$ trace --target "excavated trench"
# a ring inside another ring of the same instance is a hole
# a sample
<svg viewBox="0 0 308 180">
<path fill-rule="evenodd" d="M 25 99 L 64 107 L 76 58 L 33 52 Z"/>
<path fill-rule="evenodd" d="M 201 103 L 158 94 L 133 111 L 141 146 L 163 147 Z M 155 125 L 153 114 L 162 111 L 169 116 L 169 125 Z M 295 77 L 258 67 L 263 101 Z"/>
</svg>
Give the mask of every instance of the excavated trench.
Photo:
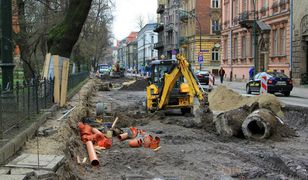
<svg viewBox="0 0 308 180">
<path fill-rule="evenodd" d="M 63 172 L 62 177 L 74 179 L 197 179 L 219 179 L 223 178 L 244 179 L 308 179 L 308 146 L 306 142 L 308 135 L 308 109 L 289 106 L 281 108 L 285 115 L 284 122 L 288 127 L 279 125 L 273 130 L 271 138 L 264 140 L 248 140 L 240 136 L 222 136 L 217 134 L 212 114 L 204 114 L 195 107 L 195 116 L 181 116 L 174 112 L 165 113 L 161 112 L 146 114 L 144 106 L 145 96 L 144 87 L 135 87 L 138 91 L 129 86 L 124 88 L 112 88 L 108 91 L 100 91 L 96 89 L 88 94 L 84 101 L 79 115 L 69 121 L 70 133 L 66 151 L 66 161 Z M 95 106 L 98 102 L 106 104 L 106 121 L 112 121 L 115 117 L 119 117 L 117 127 L 124 128 L 134 126 L 159 137 L 161 149 L 157 152 L 142 147 L 138 148 L 129 148 L 126 142 L 119 142 L 115 136 L 111 149 L 103 150 L 98 153 L 100 165 L 96 167 L 91 166 L 88 160 L 84 163 L 77 164 L 77 155 L 82 159 L 87 156 L 85 145 L 81 142 L 77 124 L 84 116 L 95 117 Z M 256 120 L 251 120 L 247 125 L 247 131 L 259 137 L 266 133 L 265 125 Z"/>
</svg>

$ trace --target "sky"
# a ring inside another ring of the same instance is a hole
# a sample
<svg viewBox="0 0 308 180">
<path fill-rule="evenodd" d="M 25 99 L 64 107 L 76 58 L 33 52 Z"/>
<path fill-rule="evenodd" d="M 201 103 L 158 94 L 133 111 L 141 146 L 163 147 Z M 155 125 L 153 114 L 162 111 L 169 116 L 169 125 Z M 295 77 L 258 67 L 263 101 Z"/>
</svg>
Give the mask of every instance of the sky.
<svg viewBox="0 0 308 180">
<path fill-rule="evenodd" d="M 114 15 L 113 30 L 114 36 L 117 40 L 121 40 L 127 37 L 130 33 L 130 32 L 135 31 L 137 32 L 141 29 L 138 29 L 138 17 L 142 16 L 144 18 L 144 22 L 147 23 L 152 19 L 156 20 L 157 0 L 115 0 L 115 6 L 116 4 Z"/>
</svg>

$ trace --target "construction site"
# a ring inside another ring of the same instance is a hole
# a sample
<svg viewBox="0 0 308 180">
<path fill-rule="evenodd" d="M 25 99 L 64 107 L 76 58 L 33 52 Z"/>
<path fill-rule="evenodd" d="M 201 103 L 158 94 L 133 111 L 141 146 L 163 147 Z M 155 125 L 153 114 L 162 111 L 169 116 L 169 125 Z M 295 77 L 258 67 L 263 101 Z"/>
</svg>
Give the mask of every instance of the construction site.
<svg viewBox="0 0 308 180">
<path fill-rule="evenodd" d="M 145 103 L 146 97 L 145 89 L 147 84 L 145 79 L 138 77 L 124 77 L 115 79 L 109 78 L 100 79 L 96 78 L 90 79 L 72 99 L 68 101 L 67 106 L 54 112 L 40 128 L 51 129 L 56 131 L 49 135 L 37 135 L 28 141 L 19 154 L 30 154 L 41 156 L 41 160 L 46 155 L 54 155 L 62 157 L 54 171 L 47 171 L 43 163 L 37 167 L 37 161 L 32 162 L 33 168 L 31 172 L 35 172 L 45 170 L 48 175 L 37 179 L 173 179 L 308 179 L 308 171 L 307 140 L 308 111 L 304 108 L 282 105 L 274 95 L 268 94 L 252 97 L 245 97 L 223 86 L 218 86 L 208 94 L 209 108 L 206 112 L 200 104 L 196 101 L 192 112 L 184 115 L 178 110 L 165 110 L 152 113 L 146 111 Z M 105 140 L 86 139 L 83 135 L 85 126 L 104 134 Z M 13 173 L 13 165 L 14 159 L 2 168 Z M 27 172 L 28 178 L 34 179 L 38 177 L 31 173 L 28 168 Z M 94 154 L 89 153 L 88 142 L 93 142 L 92 147 Z M 250 121 L 248 116 L 255 116 Z"/>
</svg>

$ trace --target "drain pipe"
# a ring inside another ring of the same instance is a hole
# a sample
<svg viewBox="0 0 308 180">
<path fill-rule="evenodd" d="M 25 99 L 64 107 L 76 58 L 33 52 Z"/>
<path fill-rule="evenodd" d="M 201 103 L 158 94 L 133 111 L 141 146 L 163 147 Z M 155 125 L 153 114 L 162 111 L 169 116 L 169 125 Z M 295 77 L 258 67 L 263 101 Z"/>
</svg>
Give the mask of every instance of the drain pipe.
<svg viewBox="0 0 308 180">
<path fill-rule="evenodd" d="M 290 3 L 290 60 L 289 73 L 291 79 L 293 75 L 292 75 L 293 59 L 293 0 L 291 0 Z"/>
</svg>

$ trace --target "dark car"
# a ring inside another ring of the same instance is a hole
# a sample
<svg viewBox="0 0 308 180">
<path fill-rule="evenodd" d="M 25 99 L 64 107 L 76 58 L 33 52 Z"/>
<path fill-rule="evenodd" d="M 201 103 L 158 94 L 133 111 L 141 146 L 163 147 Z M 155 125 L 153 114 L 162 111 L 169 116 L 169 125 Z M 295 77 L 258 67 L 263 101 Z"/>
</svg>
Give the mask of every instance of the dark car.
<svg viewBox="0 0 308 180">
<path fill-rule="evenodd" d="M 293 88 L 293 84 L 291 78 L 284 74 L 279 72 L 262 72 L 257 74 L 256 74 L 253 79 L 249 81 L 246 85 L 246 92 L 249 94 L 251 94 L 251 92 L 260 92 L 261 78 L 262 75 L 261 74 L 265 73 L 265 74 L 267 77 L 267 85 L 268 93 L 274 93 L 278 92 L 284 94 L 285 96 L 289 96 Z"/>
<path fill-rule="evenodd" d="M 209 83 L 209 72 L 207 71 L 198 71 L 196 74 L 196 76 L 198 79 L 200 83 L 200 84 L 204 84 L 208 85 Z"/>
</svg>

